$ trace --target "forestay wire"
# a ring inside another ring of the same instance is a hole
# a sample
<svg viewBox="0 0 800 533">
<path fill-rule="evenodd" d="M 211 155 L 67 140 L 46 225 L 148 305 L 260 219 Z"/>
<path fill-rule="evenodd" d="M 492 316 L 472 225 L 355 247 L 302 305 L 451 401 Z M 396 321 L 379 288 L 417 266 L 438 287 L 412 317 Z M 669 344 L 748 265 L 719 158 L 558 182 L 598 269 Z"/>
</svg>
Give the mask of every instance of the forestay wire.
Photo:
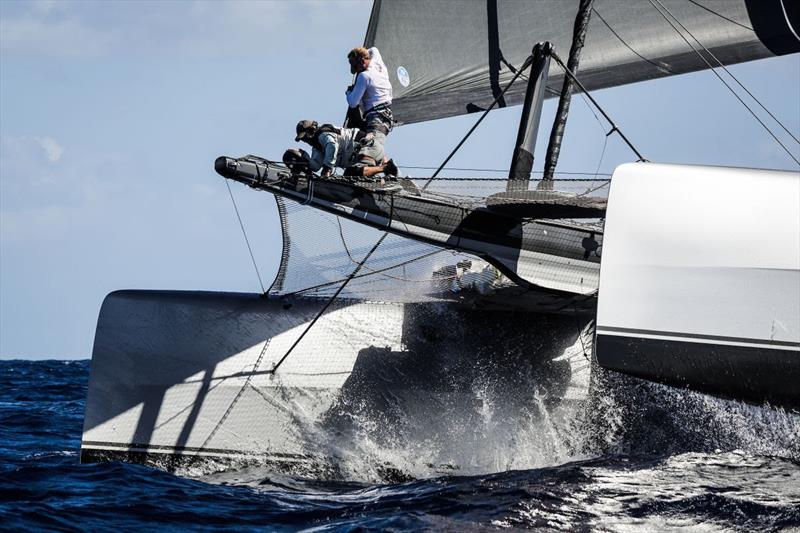
<svg viewBox="0 0 800 533">
<path fill-rule="evenodd" d="M 556 53 L 552 50 L 551 56 L 562 69 L 566 76 L 570 77 L 575 84 L 580 88 L 583 93 L 610 124 L 612 128 L 606 135 L 610 135 L 616 132 L 639 159 L 642 163 L 648 161 L 634 146 L 605 111 L 602 108 L 578 79 L 567 67 Z"/>
<path fill-rule="evenodd" d="M 768 110 L 722 63 L 710 50 L 706 47 L 664 6 L 660 0 L 648 0 L 656 11 L 662 16 L 673 29 L 700 58 L 731 93 L 747 110 L 784 151 L 800 166 L 800 161 L 781 141 L 731 86 L 720 75 L 708 60 L 686 37 L 675 24 L 679 25 L 710 57 L 714 59 L 717 63 L 764 111 L 790 135 L 795 142 L 800 142 L 777 117 Z"/>
<path fill-rule="evenodd" d="M 235 212 L 237 218 L 248 250 L 261 288 L 261 293 L 265 294 L 266 292 L 251 246 L 241 217 L 234 197 L 228 179 L 225 179 L 225 183 L 229 193 Z"/>
<path fill-rule="evenodd" d="M 380 238 L 334 293 L 328 300 L 286 352 L 273 366 L 266 374 L 274 374 L 304 337 L 313 327 L 321 316 L 325 313 L 332 303 L 337 299 L 339 295 L 347 285 L 358 273 L 373 254 L 389 234 L 388 232 L 384 232 Z"/>
<path fill-rule="evenodd" d="M 523 71 L 531 65 L 533 56 L 529 56 L 506 86 L 482 114 L 476 122 L 441 164 L 431 177 L 426 182 L 422 188 L 423 191 L 427 189 L 430 184 L 445 167 L 450 160 L 477 128 L 488 114 L 495 106 L 514 83 L 522 74 Z"/>
</svg>

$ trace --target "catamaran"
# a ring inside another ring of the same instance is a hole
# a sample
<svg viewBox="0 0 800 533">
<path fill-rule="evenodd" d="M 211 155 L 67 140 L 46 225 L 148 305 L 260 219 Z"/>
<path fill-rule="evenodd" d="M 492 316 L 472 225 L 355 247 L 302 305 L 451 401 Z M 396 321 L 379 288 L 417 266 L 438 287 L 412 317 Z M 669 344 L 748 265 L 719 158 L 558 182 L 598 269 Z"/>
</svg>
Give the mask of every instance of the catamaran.
<svg viewBox="0 0 800 533">
<path fill-rule="evenodd" d="M 396 91 L 392 109 L 400 126 L 474 112 L 477 125 L 494 108 L 523 104 L 508 178 L 407 178 L 391 193 L 341 178 L 320 179 L 260 156 L 218 157 L 214 168 L 224 178 L 274 196 L 282 225 L 283 247 L 277 278 L 264 294 L 120 290 L 107 295 L 98 318 L 82 445 L 81 460 L 123 459 L 169 465 L 211 458 L 257 461 L 306 475 L 336 475 L 347 455 L 381 447 L 407 451 L 404 461 L 378 459 L 389 477 L 398 470 L 509 467 L 493 462 L 499 447 L 518 445 L 520 427 L 544 416 L 563 439 L 585 414 L 592 365 L 666 384 L 758 404 L 800 409 L 800 172 L 672 164 L 648 161 L 599 105 L 610 131 L 630 146 L 633 160 L 616 168 L 610 179 L 561 179 L 556 167 L 572 93 L 581 91 L 595 106 L 592 90 L 705 69 L 725 71 L 726 65 L 800 51 L 800 7 L 786 0 L 588 0 L 537 2 L 375 0 L 364 46 L 380 48 Z M 541 176 L 532 172 L 543 99 L 560 98 Z M 779 143 L 776 125 L 759 121 Z M 797 145 L 782 145 L 797 162 Z"/>
</svg>

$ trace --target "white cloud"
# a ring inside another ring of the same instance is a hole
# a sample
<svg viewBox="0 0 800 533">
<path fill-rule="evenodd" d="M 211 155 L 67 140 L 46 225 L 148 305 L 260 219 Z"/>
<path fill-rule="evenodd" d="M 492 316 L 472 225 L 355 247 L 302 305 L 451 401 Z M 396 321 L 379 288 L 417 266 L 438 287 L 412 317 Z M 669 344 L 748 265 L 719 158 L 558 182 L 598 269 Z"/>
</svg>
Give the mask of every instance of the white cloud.
<svg viewBox="0 0 800 533">
<path fill-rule="evenodd" d="M 90 27 L 77 18 L 53 18 L 48 12 L 42 13 L 34 11 L 18 16 L 5 16 L 0 19 L 0 51 L 6 55 L 57 57 L 97 57 L 109 49 L 114 40 L 112 35 L 103 29 Z"/>
<path fill-rule="evenodd" d="M 351 20 L 365 29 L 370 7 L 369 2 L 275 2 L 240 0 L 213 2 L 207 0 L 144 2 L 63 2 L 3 3 L 3 15 L 0 19 L 0 50 L 4 56 L 69 57 L 86 57 L 113 56 L 122 53 L 148 53 L 190 55 L 194 54 L 211 55 L 233 52 L 257 56 L 274 49 L 298 50 L 310 48 L 310 36 L 332 32 L 331 20 Z M 301 35 L 296 32 L 297 26 L 305 28 Z"/>
<path fill-rule="evenodd" d="M 33 12 L 42 15 L 46 15 L 52 13 L 64 4 L 56 0 L 32 0 L 30 3 L 30 7 Z"/>
<path fill-rule="evenodd" d="M 66 149 L 56 140 L 49 136 L 1 136 L 0 141 L 0 202 L 4 216 L 4 222 L 8 223 L 12 212 L 56 208 L 75 208 L 81 206 L 91 194 L 96 185 L 96 180 L 83 174 L 73 163 L 68 165 L 62 157 Z M 3 231 L 4 237 L 10 228 L 4 224 Z M 51 218 L 57 210 L 47 212 Z"/>
<path fill-rule="evenodd" d="M 64 152 L 64 148 L 57 141 L 51 137 L 35 137 L 34 140 L 39 143 L 39 144 L 43 150 L 48 161 L 55 163 L 59 161 Z"/>
</svg>

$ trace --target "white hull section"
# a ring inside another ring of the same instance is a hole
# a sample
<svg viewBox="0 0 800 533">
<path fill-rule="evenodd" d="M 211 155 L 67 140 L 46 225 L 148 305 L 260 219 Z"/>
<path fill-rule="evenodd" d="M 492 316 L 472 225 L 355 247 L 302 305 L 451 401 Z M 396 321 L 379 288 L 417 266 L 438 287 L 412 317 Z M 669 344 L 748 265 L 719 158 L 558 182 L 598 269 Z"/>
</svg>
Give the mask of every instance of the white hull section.
<svg viewBox="0 0 800 533">
<path fill-rule="evenodd" d="M 582 348 L 590 338 L 577 339 L 587 319 L 462 310 L 448 304 L 403 305 L 338 301 L 314 326 L 274 375 L 269 373 L 325 302 L 316 300 L 297 301 L 287 308 L 278 300 L 243 294 L 122 291 L 108 295 L 100 313 L 94 349 L 82 445 L 83 460 L 109 458 L 160 463 L 170 468 L 180 460 L 206 457 L 267 463 L 299 475 L 365 477 L 357 472 L 341 473 L 349 457 L 359 457 L 357 463 L 423 476 L 449 469 L 485 472 L 529 466 L 531 453 L 548 463 L 567 453 L 567 427 L 580 421 L 579 413 L 588 390 L 590 367 Z"/>
<path fill-rule="evenodd" d="M 268 306 L 254 297 L 208 298 L 200 294 L 170 298 L 152 298 L 136 293 L 115 293 L 108 297 L 101 312 L 95 343 L 82 449 L 141 451 L 222 456 L 246 454 L 295 460 L 303 460 L 298 441 L 303 440 L 304 419 L 313 420 L 330 408 L 336 393 L 350 375 L 360 350 L 371 345 L 397 350 L 400 346 L 402 318 L 401 307 L 377 304 L 333 307 L 306 335 L 303 344 L 314 347 L 314 357 L 307 357 L 302 346 L 282 364 L 276 375 L 266 373 L 279 360 L 310 321 L 317 306 L 300 306 L 292 312 L 274 312 L 281 307 L 277 301 Z M 336 334 L 344 330 L 352 332 L 351 336 Z"/>
<path fill-rule="evenodd" d="M 621 165 L 613 175 L 606 220 L 598 306 L 597 355 L 601 365 L 658 380 L 693 386 L 714 392 L 754 400 L 797 401 L 800 390 L 800 296 L 800 174 L 792 172 L 640 163 Z"/>
</svg>

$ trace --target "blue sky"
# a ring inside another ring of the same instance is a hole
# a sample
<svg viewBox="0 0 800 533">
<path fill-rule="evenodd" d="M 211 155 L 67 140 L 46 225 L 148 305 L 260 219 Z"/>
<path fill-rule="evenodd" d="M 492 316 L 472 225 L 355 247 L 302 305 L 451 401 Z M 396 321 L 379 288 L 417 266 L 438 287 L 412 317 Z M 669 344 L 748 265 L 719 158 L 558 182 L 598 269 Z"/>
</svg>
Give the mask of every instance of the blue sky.
<svg viewBox="0 0 800 533">
<path fill-rule="evenodd" d="M 258 285 L 223 181 L 212 171 L 215 156 L 253 153 L 276 158 L 292 143 L 294 124 L 303 117 L 339 124 L 345 112 L 344 89 L 351 82 L 345 52 L 363 41 L 371 2 L 80 2 L 58 1 L 22 2 L 0 0 L 0 358 L 84 358 L 90 356 L 96 318 L 104 295 L 119 288 L 144 288 L 258 291 Z M 792 169 L 796 167 L 709 71 L 600 91 L 594 94 L 643 153 L 653 161 Z M 736 65 L 730 68 L 794 132 L 800 131 L 800 55 Z M 437 166 L 476 118 L 467 116 L 399 128 L 390 136 L 387 149 L 401 165 Z M 507 169 L 519 114 L 519 107 L 493 112 L 450 165 Z M 271 281 L 280 252 L 279 227 L 271 195 L 233 186 L 263 277 Z M 582 101 L 574 101 L 559 168 L 566 171 L 595 171 L 605 137 Z M 600 169 L 609 172 L 632 156 L 617 139 L 611 139 Z M 545 137 L 556 102 L 546 102 L 540 138 Z"/>
</svg>

